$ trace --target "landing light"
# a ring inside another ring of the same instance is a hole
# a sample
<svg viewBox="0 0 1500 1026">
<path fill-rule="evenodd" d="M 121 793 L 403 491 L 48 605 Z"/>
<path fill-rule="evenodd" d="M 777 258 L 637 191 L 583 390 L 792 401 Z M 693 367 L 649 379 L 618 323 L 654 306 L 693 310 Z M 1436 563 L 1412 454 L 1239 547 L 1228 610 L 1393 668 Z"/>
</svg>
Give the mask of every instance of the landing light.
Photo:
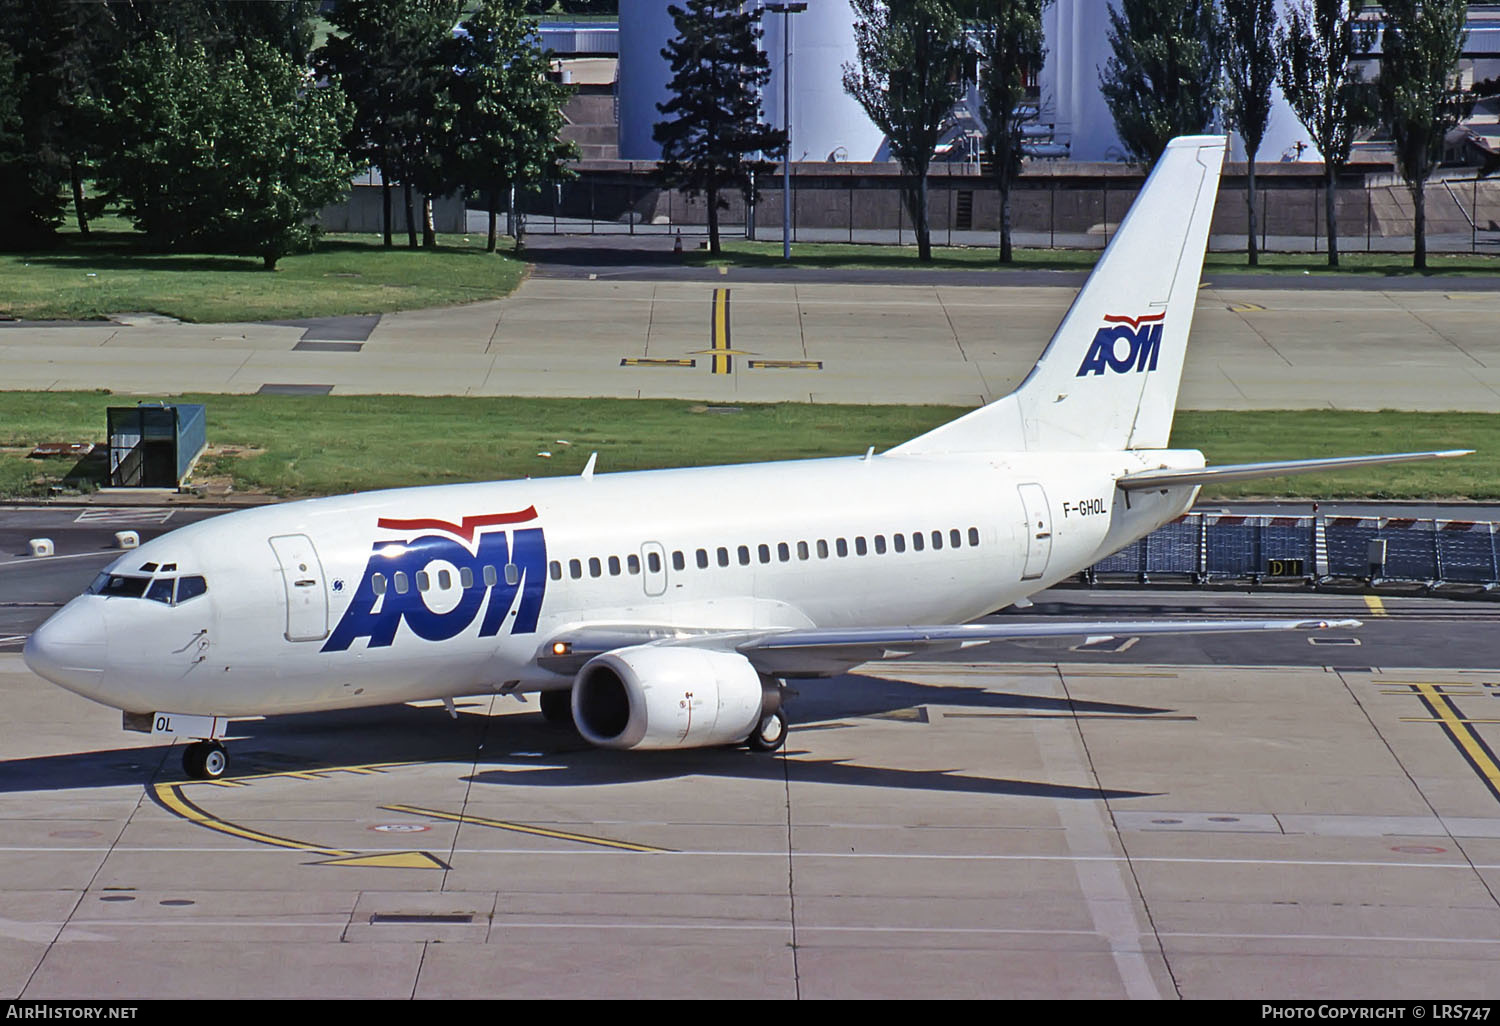
<svg viewBox="0 0 1500 1026">
<path fill-rule="evenodd" d="M 552 652 L 554 655 L 561 656 L 569 654 L 571 650 L 571 645 L 567 642 L 559 641 L 552 644 Z"/>
</svg>

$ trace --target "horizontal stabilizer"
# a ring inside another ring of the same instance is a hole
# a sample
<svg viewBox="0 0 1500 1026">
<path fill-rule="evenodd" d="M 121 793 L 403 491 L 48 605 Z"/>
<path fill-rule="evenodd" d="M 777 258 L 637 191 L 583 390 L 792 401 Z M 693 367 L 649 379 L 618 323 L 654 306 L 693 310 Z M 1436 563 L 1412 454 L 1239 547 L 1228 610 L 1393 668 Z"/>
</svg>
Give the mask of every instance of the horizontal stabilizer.
<svg viewBox="0 0 1500 1026">
<path fill-rule="evenodd" d="M 1116 483 L 1120 489 L 1133 490 L 1226 482 L 1346 469 L 1356 467 L 1457 457 L 1471 454 L 1474 450 L 1449 450 L 1421 452 L 1240 464 L 1188 469 L 1163 469 L 1130 474 L 1118 479 Z"/>
</svg>

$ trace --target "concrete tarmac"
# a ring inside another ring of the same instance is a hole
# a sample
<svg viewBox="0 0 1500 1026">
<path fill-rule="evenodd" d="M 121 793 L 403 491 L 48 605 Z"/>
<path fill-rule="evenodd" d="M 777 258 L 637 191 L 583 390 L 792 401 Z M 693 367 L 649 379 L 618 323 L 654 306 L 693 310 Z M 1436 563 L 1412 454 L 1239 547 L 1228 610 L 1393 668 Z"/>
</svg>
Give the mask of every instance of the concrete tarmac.
<svg viewBox="0 0 1500 1026">
<path fill-rule="evenodd" d="M 1500 940 L 1500 771 L 1493 765 L 1495 673 L 1462 663 L 1444 637 L 1492 630 L 1489 605 L 1452 603 L 1445 622 L 1413 605 L 1429 644 L 1404 650 L 1417 667 L 1276 665 L 1275 650 L 1317 654 L 1304 635 L 1257 641 L 1265 666 L 1225 665 L 1223 649 L 1184 659 L 1165 639 L 1147 638 L 1124 653 L 1042 653 L 1004 645 L 956 662 L 874 664 L 844 678 L 797 684 L 789 748 L 773 757 L 729 749 L 637 754 L 597 751 L 512 699 L 463 699 L 455 722 L 436 703 L 244 723 L 227 780 L 186 781 L 177 748 L 118 730 L 118 714 L 37 680 L 14 654 L 0 654 L 0 880 L 0 996 L 27 999 L 204 997 L 943 998 L 1489 998 Z M 1372 639 L 1407 615 L 1402 599 L 1388 599 L 1391 614 L 1360 633 Z M 1336 616 L 1360 607 L 1359 597 L 1309 596 Z M 1134 600 L 1096 595 L 1099 612 Z"/>
<path fill-rule="evenodd" d="M 954 285 L 905 272 L 890 280 L 846 281 L 818 271 L 812 280 L 766 280 L 789 272 L 731 271 L 673 276 L 678 269 L 652 269 L 653 281 L 602 271 L 565 277 L 548 266 L 506 300 L 372 317 L 272 324 L 186 325 L 147 315 L 94 324 L 0 324 L 0 380 L 13 389 L 105 389 L 138 395 L 301 390 L 342 394 L 525 395 L 677 398 L 724 402 L 841 402 L 981 404 L 1011 390 L 1029 370 L 1075 294 L 1077 284 L 979 285 L 997 276 L 979 272 Z M 1179 405 L 1191 409 L 1321 408 L 1492 411 L 1500 400 L 1500 283 L 1426 279 L 1424 288 L 1343 287 L 1286 287 L 1278 278 L 1225 285 L 1210 281 L 1201 289 Z"/>
</svg>

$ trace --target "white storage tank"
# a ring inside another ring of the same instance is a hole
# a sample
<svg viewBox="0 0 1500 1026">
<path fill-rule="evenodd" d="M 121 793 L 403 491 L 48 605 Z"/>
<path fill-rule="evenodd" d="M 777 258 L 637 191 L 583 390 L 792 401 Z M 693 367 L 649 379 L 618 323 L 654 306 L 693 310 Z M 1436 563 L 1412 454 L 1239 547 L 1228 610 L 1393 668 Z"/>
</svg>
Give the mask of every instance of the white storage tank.
<svg viewBox="0 0 1500 1026">
<path fill-rule="evenodd" d="M 760 43 L 770 59 L 772 75 L 762 97 L 762 119 L 774 127 L 782 127 L 783 83 L 788 79 L 783 64 L 783 23 L 790 20 L 792 160 L 873 160 L 884 136 L 842 87 L 842 64 L 856 62 L 852 10 L 846 0 L 807 0 L 807 10 L 787 15 L 766 10 L 760 22 L 765 33 Z M 621 0 L 619 19 L 619 138 L 621 159 L 658 160 L 661 146 L 651 138 L 654 126 L 662 117 L 656 105 L 670 99 L 670 66 L 660 52 L 677 33 L 669 12 L 670 0 Z M 747 7 L 763 6 L 762 0 L 750 0 Z"/>
<path fill-rule="evenodd" d="M 786 15 L 766 10 L 762 17 L 763 37 L 761 45 L 770 59 L 772 74 L 763 102 L 765 122 L 783 128 L 783 90 L 789 81 L 792 134 L 791 157 L 793 161 L 874 161 L 885 136 L 869 119 L 860 105 L 842 89 L 843 64 L 858 65 L 853 29 L 854 14 L 847 0 L 807 0 L 807 10 Z M 789 69 L 783 67 L 783 26 L 789 31 L 791 54 Z"/>
<path fill-rule="evenodd" d="M 667 0 L 620 0 L 618 84 L 619 155 L 622 160 L 660 160 L 661 147 L 652 137 L 654 126 L 662 117 L 656 106 L 670 99 L 670 66 L 660 52 L 677 34 Z"/>
</svg>

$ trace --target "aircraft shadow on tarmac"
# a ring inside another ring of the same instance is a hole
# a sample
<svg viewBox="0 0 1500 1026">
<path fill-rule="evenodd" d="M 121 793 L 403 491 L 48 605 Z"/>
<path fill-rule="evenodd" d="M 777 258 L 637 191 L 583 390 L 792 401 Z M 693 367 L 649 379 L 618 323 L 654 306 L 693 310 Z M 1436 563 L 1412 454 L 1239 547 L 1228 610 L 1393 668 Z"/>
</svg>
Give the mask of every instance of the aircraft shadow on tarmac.
<svg viewBox="0 0 1500 1026">
<path fill-rule="evenodd" d="M 996 716 L 1038 714 L 1049 718 L 1085 714 L 1135 718 L 1172 713 L 1171 709 L 990 691 L 978 686 L 939 686 L 886 678 L 845 676 L 828 680 L 797 682 L 787 706 L 793 728 L 784 759 L 727 747 L 651 752 L 616 752 L 593 747 L 568 728 L 547 723 L 538 715 L 489 717 L 489 698 L 462 701 L 456 722 L 439 706 L 394 706 L 281 716 L 235 726 L 247 738 L 229 742 L 232 760 L 229 778 L 282 773 L 336 772 L 344 767 L 415 763 L 447 763 L 463 767 L 472 783 L 515 787 L 571 787 L 659 781 L 697 776 L 776 780 L 946 792 L 1084 799 L 1144 797 L 1151 793 L 964 775 L 959 769 L 915 771 L 858 764 L 840 759 L 810 759 L 796 744 L 798 732 L 852 728 L 851 719 L 915 712 L 929 704 Z M 184 781 L 179 745 L 152 744 L 143 740 L 142 746 L 0 761 L 0 795 L 121 786 L 141 787 Z"/>
</svg>

